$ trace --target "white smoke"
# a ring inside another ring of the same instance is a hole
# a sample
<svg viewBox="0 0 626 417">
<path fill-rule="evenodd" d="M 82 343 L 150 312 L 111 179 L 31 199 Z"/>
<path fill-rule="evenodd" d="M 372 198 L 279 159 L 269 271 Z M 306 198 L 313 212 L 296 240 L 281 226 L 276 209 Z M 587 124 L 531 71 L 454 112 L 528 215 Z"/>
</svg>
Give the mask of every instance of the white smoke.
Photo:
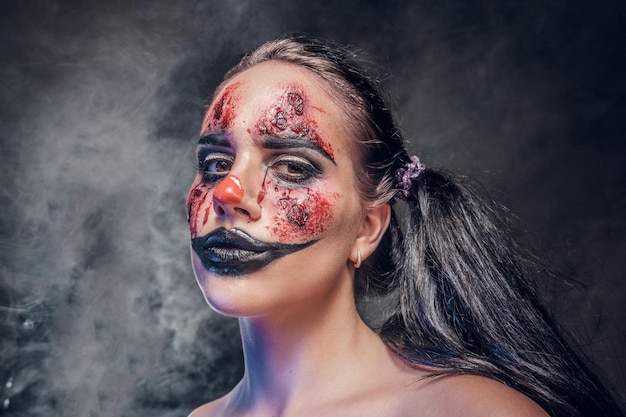
<svg viewBox="0 0 626 417">
<path fill-rule="evenodd" d="M 585 243 L 564 249 L 579 261 L 572 273 L 584 272 L 605 263 L 606 273 L 580 277 L 613 317 L 597 332 L 612 343 L 595 345 L 597 356 L 621 360 L 612 348 L 624 334 L 617 267 L 625 246 L 623 172 L 618 154 L 569 128 L 582 113 L 592 121 L 613 109 L 599 97 L 591 110 L 570 100 L 578 81 L 594 70 L 581 67 L 569 80 L 557 61 L 578 62 L 566 51 L 560 54 L 559 44 L 585 50 L 600 32 L 587 32 L 571 39 L 549 24 L 566 12 L 539 7 L 524 9 L 526 20 L 512 27 L 510 11 L 496 7 L 499 2 L 480 2 L 482 7 L 468 9 L 459 1 L 436 10 L 426 2 L 362 2 L 200 1 L 158 2 L 98 1 L 39 1 L 3 3 L 0 30 L 0 180 L 0 413 L 9 416 L 106 416 L 181 415 L 231 387 L 242 371 L 236 323 L 211 313 L 197 288 L 189 264 L 184 199 L 193 176 L 193 151 L 206 96 L 243 52 L 264 40 L 292 31 L 305 31 L 371 50 L 375 60 L 390 67 L 393 75 L 386 83 L 413 148 L 429 166 L 440 165 L 472 174 L 490 186 L 499 186 L 508 202 L 544 240 L 557 234 Z M 566 307 L 573 322 L 595 323 L 587 301 Z M 558 55 L 548 64 L 528 46 L 542 48 L 542 32 L 558 42 L 546 51 Z M 623 384 L 623 363 L 605 366 L 615 382 Z M 604 187 L 590 201 L 579 196 L 598 183 Z M 586 248 L 605 258 L 577 257 Z M 592 97 L 591 87 L 583 85 L 584 97 Z"/>
</svg>

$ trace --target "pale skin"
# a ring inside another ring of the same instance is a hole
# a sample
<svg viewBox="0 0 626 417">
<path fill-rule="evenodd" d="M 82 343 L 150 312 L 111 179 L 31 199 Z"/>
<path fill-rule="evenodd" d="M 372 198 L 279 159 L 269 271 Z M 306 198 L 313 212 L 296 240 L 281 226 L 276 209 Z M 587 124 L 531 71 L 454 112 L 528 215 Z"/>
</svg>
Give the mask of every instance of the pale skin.
<svg viewBox="0 0 626 417">
<path fill-rule="evenodd" d="M 374 251 L 389 223 L 390 209 L 388 204 L 372 206 L 360 200 L 355 188 L 352 137 L 344 122 L 346 116 L 321 80 L 305 69 L 284 63 L 266 62 L 240 73 L 224 85 L 209 108 L 201 129 L 201 137 L 225 137 L 228 142 L 203 148 L 201 168 L 218 172 L 218 180 L 207 184 L 200 171 L 190 191 L 189 207 L 192 238 L 206 235 L 217 228 L 237 228 L 262 241 L 297 244 L 314 240 L 313 244 L 274 261 L 259 270 L 235 276 L 228 276 L 208 270 L 193 251 L 192 258 L 197 280 L 209 305 L 220 313 L 239 318 L 245 358 L 245 373 L 242 380 L 228 395 L 197 408 L 189 417 L 246 416 L 497 416 L 547 416 L 540 407 L 522 394 L 496 381 L 474 376 L 455 376 L 424 379 L 429 370 L 410 366 L 393 354 L 358 315 L 353 294 L 355 264 L 359 253 L 364 260 Z M 264 144 L 267 137 L 289 142 L 304 130 L 303 137 L 316 146 L 275 148 Z M 300 173 L 303 162 L 315 164 L 315 174 L 310 178 Z"/>
</svg>

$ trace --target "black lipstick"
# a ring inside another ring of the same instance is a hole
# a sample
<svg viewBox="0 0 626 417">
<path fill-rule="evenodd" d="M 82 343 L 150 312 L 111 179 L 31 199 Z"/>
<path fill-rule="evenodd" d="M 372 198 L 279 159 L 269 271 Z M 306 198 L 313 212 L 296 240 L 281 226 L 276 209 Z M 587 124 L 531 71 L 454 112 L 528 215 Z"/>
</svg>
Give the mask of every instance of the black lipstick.
<svg viewBox="0 0 626 417">
<path fill-rule="evenodd" d="M 200 258 L 205 268 L 209 271 L 221 275 L 236 276 L 258 271 L 277 259 L 305 248 L 316 242 L 315 240 L 299 244 L 286 244 L 260 241 L 238 229 L 227 230 L 223 228 L 218 228 L 207 235 L 198 237 L 191 240 L 191 245 L 193 249 Z"/>
</svg>

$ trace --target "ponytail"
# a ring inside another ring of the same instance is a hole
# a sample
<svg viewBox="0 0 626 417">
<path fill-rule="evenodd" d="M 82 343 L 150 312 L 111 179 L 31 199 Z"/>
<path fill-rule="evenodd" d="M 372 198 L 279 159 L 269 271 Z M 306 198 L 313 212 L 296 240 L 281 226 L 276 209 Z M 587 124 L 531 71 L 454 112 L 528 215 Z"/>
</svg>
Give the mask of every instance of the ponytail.
<svg viewBox="0 0 626 417">
<path fill-rule="evenodd" d="M 400 224 L 397 216 L 393 214 L 384 249 L 388 250 L 387 275 L 392 276 L 398 290 L 398 307 L 379 332 L 390 348 L 410 363 L 433 366 L 440 370 L 432 376 L 446 374 L 475 374 L 498 380 L 529 396 L 553 416 L 623 416 L 618 406 L 598 379 L 564 342 L 559 330 L 540 303 L 528 280 L 531 264 L 508 232 L 507 224 L 496 205 L 486 200 L 472 187 L 458 181 L 441 171 L 427 169 L 413 180 L 409 192 L 404 195 L 410 211 L 405 224 Z"/>
</svg>

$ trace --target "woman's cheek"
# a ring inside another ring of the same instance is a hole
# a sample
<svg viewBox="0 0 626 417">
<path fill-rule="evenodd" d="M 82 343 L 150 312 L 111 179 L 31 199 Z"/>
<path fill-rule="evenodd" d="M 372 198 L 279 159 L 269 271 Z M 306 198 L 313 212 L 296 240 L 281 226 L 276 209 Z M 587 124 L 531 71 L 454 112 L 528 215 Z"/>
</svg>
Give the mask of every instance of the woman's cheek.
<svg viewBox="0 0 626 417">
<path fill-rule="evenodd" d="M 324 192 L 313 188 L 299 189 L 289 189 L 268 184 L 264 198 L 265 201 L 270 201 L 274 209 L 274 217 L 272 225 L 267 227 L 279 242 L 289 243 L 310 241 L 321 236 L 328 228 L 334 219 L 334 211 L 341 194 L 330 192 Z"/>
<path fill-rule="evenodd" d="M 202 183 L 200 179 L 197 179 L 192 186 L 187 197 L 187 207 L 188 219 L 191 237 L 193 239 L 197 237 L 198 233 L 206 223 L 207 223 L 212 205 L 212 193 L 214 187 L 210 187 Z"/>
</svg>

